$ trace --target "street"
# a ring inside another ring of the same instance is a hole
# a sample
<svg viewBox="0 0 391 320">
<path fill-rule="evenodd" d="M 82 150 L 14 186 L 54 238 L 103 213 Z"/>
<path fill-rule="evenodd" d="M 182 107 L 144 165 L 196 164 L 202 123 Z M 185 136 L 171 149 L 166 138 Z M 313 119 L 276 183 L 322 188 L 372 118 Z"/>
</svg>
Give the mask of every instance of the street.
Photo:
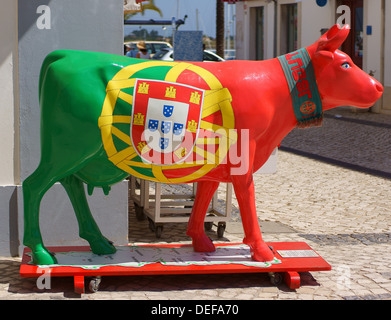
<svg viewBox="0 0 391 320">
<path fill-rule="evenodd" d="M 0 299 L 47 300 L 55 299 L 122 300 L 251 300 L 260 299 L 283 300 L 391 300 L 391 223 L 390 134 L 391 116 L 363 113 L 357 114 L 345 109 L 337 111 L 326 116 L 323 128 L 295 130 L 284 140 L 278 154 L 278 172 L 270 175 L 254 174 L 257 199 L 256 206 L 265 242 L 305 241 L 333 267 L 331 271 L 301 273 L 301 287 L 295 290 L 289 289 L 284 283 L 274 286 L 266 273 L 252 274 L 188 275 L 104 277 L 98 292 L 78 295 L 73 292 L 73 278 L 52 278 L 50 291 L 37 289 L 36 278 L 19 278 L 20 258 L 0 257 Z M 156 239 L 155 234 L 149 230 L 148 221 L 136 221 L 134 206 L 130 203 L 129 222 L 129 244 L 162 243 L 190 243 L 190 238 L 186 236 L 186 224 L 166 224 L 160 239 Z M 242 242 L 243 236 L 236 200 L 233 196 L 233 213 L 223 238 L 218 239 L 215 225 L 208 234 L 215 243 Z M 348 119 L 358 119 L 371 120 L 369 124 L 358 123 Z M 219 192 L 224 196 L 224 186 Z"/>
</svg>

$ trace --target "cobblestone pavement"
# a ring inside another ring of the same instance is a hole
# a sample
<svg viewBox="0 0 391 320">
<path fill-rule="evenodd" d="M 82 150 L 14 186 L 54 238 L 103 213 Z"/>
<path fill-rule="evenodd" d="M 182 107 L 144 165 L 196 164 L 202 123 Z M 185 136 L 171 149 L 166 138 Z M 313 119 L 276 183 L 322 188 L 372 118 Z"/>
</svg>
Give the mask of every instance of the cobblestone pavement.
<svg viewBox="0 0 391 320">
<path fill-rule="evenodd" d="M 331 271 L 301 273 L 301 287 L 295 290 L 289 289 L 285 284 L 273 285 L 266 273 L 256 274 L 138 276 L 104 277 L 98 292 L 78 295 L 73 292 L 73 280 L 69 278 L 52 278 L 50 290 L 38 290 L 35 278 L 19 278 L 20 258 L 0 257 L 0 299 L 49 300 L 65 299 L 110 300 L 249 300 L 262 299 L 283 300 L 287 299 L 298 300 L 391 300 L 391 179 L 382 173 L 390 171 L 390 131 L 391 117 L 374 115 L 370 113 L 358 114 L 342 109 L 344 119 L 353 121 L 341 121 L 339 113 L 329 113 L 322 129 L 295 130 L 281 145 L 291 151 L 278 151 L 278 173 L 270 175 L 255 174 L 257 197 L 256 205 L 265 241 L 305 241 L 333 267 Z M 156 239 L 155 234 L 149 230 L 148 221 L 137 221 L 132 205 L 129 214 L 129 243 L 134 244 L 157 243 L 190 243 L 190 239 L 185 235 L 186 224 L 165 224 L 161 239 Z M 223 238 L 217 238 L 215 226 L 208 234 L 215 243 L 242 242 L 243 235 L 235 197 L 233 197 L 234 211 Z M 358 125 L 354 119 L 376 122 Z M 308 156 L 300 155 L 300 151 L 311 152 Z M 224 194 L 224 185 L 219 191 L 221 198 Z M 349 168 L 348 162 L 358 166 Z M 333 160 L 341 161 L 343 165 L 338 165 Z M 306 146 L 307 142 L 311 144 L 310 151 Z M 320 154 L 322 158 L 311 157 Z"/>
<path fill-rule="evenodd" d="M 365 172 L 377 175 L 384 177 L 391 178 L 391 116 L 387 115 L 382 115 L 369 112 L 352 112 L 352 109 L 346 108 L 337 108 L 327 111 L 325 114 L 323 126 L 306 130 L 295 129 L 282 141 L 282 149 L 319 160 L 323 160 L 340 166 Z"/>
</svg>

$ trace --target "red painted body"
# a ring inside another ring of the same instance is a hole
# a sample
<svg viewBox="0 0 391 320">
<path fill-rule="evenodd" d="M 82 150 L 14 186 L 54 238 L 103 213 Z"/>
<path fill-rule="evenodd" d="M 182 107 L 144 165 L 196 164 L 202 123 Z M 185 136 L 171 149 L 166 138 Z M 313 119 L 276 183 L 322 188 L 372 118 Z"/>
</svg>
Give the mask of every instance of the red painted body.
<svg viewBox="0 0 391 320">
<path fill-rule="evenodd" d="M 240 144 L 240 129 L 249 129 L 249 169 L 246 175 L 230 175 L 230 165 L 221 165 L 202 178 L 213 181 L 232 182 L 239 203 L 245 234 L 244 242 L 252 248 L 253 259 L 260 261 L 271 261 L 274 255 L 263 242 L 257 219 L 254 188 L 252 174 L 258 170 L 267 160 L 271 153 L 291 130 L 295 128 L 297 121 L 294 114 L 288 85 L 278 59 L 272 59 L 265 61 L 232 61 L 224 63 L 224 67 L 220 64 L 202 64 L 202 67 L 213 73 L 221 82 L 223 86 L 229 88 L 232 96 L 235 119 L 235 125 L 239 135 L 238 140 Z M 353 64 L 351 58 L 341 51 L 337 50 L 346 38 L 349 32 L 348 27 L 334 26 L 315 43 L 307 48 L 314 68 L 316 79 L 324 110 L 344 105 L 348 105 L 365 108 L 372 106 L 382 95 L 383 88 L 380 83 Z M 203 230 L 203 213 L 208 205 L 208 201 L 218 186 L 218 182 L 200 182 L 195 205 L 189 224 L 188 233 L 193 239 L 194 248 L 198 251 L 208 251 L 213 250 L 213 245 Z M 351 66 L 346 69 L 342 66 L 347 63 Z M 194 79 L 188 80 L 194 85 Z"/>
</svg>

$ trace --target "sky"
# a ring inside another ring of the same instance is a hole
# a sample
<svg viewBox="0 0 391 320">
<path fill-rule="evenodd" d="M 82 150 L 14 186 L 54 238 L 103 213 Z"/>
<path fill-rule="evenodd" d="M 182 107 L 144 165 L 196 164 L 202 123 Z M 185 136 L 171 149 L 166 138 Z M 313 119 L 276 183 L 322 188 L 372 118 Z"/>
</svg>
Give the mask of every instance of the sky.
<svg viewBox="0 0 391 320">
<path fill-rule="evenodd" d="M 162 18 L 157 12 L 150 10 L 146 10 L 144 16 L 139 13 L 131 19 L 144 20 L 154 19 L 157 20 L 171 20 L 173 16 L 177 19 L 183 19 L 186 14 L 188 16 L 184 25 L 181 25 L 178 30 L 182 31 L 197 30 L 197 19 L 196 10 L 198 7 L 198 30 L 203 32 L 206 35 L 214 38 L 216 33 L 216 0 L 155 0 L 155 5 L 164 13 Z M 172 30 L 171 26 L 166 26 L 166 30 L 162 30 L 162 26 L 144 26 L 140 27 L 149 30 L 158 30 L 160 35 L 171 35 Z M 126 25 L 124 31 L 125 35 L 131 33 L 135 28 L 139 30 L 140 26 L 132 26 Z M 234 5 L 228 5 L 232 7 L 229 9 L 232 13 Z M 226 15 L 228 10 L 226 8 Z"/>
</svg>

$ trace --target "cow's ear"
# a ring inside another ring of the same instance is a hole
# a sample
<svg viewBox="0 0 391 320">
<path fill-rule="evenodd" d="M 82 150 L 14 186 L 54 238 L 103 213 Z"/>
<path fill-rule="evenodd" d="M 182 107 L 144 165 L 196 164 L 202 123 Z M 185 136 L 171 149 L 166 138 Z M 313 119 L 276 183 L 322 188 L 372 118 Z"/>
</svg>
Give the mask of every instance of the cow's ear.
<svg viewBox="0 0 391 320">
<path fill-rule="evenodd" d="M 320 51 L 316 51 L 314 56 L 313 58 L 314 64 L 322 68 L 331 63 L 332 63 L 333 59 L 334 59 L 334 55 L 332 52 L 324 50 L 318 50 Z"/>
<path fill-rule="evenodd" d="M 327 50 L 333 52 L 339 48 L 346 39 L 348 37 L 350 30 L 350 26 L 346 25 L 341 28 L 338 24 L 336 24 L 325 33 L 319 40 L 319 45 L 318 50 Z"/>
<path fill-rule="evenodd" d="M 333 38 L 338 32 L 341 28 L 339 24 L 335 24 L 327 31 L 321 36 L 320 40 L 327 41 L 329 39 Z"/>
</svg>

